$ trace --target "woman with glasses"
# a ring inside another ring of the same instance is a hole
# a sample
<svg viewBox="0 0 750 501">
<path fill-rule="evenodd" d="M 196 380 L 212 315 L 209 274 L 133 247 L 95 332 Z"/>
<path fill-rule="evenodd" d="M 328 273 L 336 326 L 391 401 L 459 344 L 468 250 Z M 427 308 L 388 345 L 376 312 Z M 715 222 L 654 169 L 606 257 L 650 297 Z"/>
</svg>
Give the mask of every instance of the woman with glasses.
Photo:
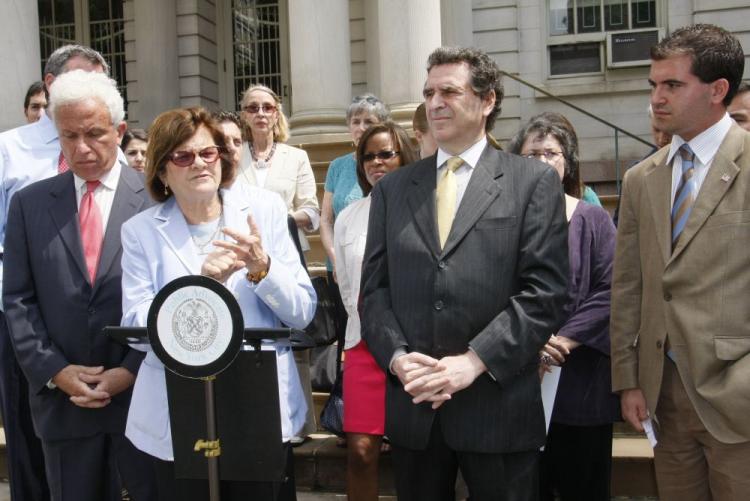
<svg viewBox="0 0 750 501">
<path fill-rule="evenodd" d="M 334 227 L 334 244 L 338 282 L 348 317 L 344 349 L 346 350 L 343 372 L 344 428 L 347 435 L 347 491 L 349 500 L 364 501 L 378 500 L 378 462 L 385 422 L 385 375 L 376 363 L 361 337 L 358 307 L 361 271 L 367 232 L 370 203 L 369 193 L 374 185 L 390 172 L 402 166 L 418 160 L 405 131 L 392 121 L 371 126 L 361 137 L 356 152 L 356 175 L 358 184 L 366 198 L 351 204 L 339 214 Z"/>
<path fill-rule="evenodd" d="M 609 214 L 601 207 L 582 202 L 577 136 L 570 122 L 562 115 L 555 113 L 543 113 L 532 118 L 512 139 L 509 146 L 510 152 L 547 163 L 559 174 L 565 195 L 566 211 L 569 224 L 568 242 L 569 262 L 568 300 L 565 309 L 567 319 L 558 332 L 552 335 L 542 351 L 542 370 L 552 363 L 562 368 L 545 447 L 541 459 L 540 482 L 541 500 L 610 500 L 612 423 L 620 419 L 619 398 L 611 393 L 609 321 L 610 311 L 610 289 L 615 240 L 615 229 Z"/>
<path fill-rule="evenodd" d="M 313 232 L 319 227 L 320 215 L 315 178 L 307 154 L 304 150 L 284 144 L 289 136 L 289 128 L 279 96 L 271 89 L 262 85 L 252 85 L 245 91 L 241 104 L 247 142 L 241 156 L 238 182 L 263 188 L 278 193 L 285 202 L 288 212 L 297 225 L 300 242 L 303 252 L 310 249 L 304 232 Z M 301 379 L 308 410 L 304 427 L 298 436 L 293 437 L 292 442 L 296 446 L 317 430 L 313 403 L 310 375 L 310 349 L 295 351 L 294 356 Z"/>
<path fill-rule="evenodd" d="M 311 321 L 315 307 L 315 294 L 288 232 L 286 207 L 276 195 L 254 187 L 234 184 L 235 170 L 227 157 L 223 131 L 203 108 L 188 108 L 168 111 L 159 115 L 151 126 L 145 176 L 147 189 L 158 204 L 127 221 L 122 228 L 123 256 L 123 326 L 146 326 L 148 310 L 157 292 L 172 280 L 185 275 L 204 275 L 221 282 L 239 301 L 246 327 L 278 327 L 282 324 L 301 330 Z M 160 500 L 208 500 L 207 481 L 175 479 L 174 458 L 171 436 L 164 367 L 152 351 L 148 351 L 137 375 L 126 426 L 126 435 L 136 447 L 153 457 Z M 303 427 L 306 407 L 290 348 L 275 344 L 282 441 L 279 445 L 286 455 L 286 481 L 278 483 L 221 481 L 222 500 L 257 499 L 296 500 L 291 449 L 287 442 Z M 255 389 L 238 387 L 236 398 Z"/>
</svg>

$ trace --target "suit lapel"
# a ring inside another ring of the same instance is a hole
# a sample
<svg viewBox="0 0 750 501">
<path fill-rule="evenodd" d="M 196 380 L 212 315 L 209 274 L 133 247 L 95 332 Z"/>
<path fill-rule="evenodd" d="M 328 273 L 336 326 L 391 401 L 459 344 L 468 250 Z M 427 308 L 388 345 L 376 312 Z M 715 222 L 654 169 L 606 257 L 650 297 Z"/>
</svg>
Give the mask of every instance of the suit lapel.
<svg viewBox="0 0 750 501">
<path fill-rule="evenodd" d="M 189 274 L 199 274 L 202 264 L 196 248 L 192 241 L 186 221 L 174 197 L 170 197 L 155 213 L 154 218 L 160 221 L 155 227 L 168 246 L 174 253 Z"/>
<path fill-rule="evenodd" d="M 472 174 L 459 206 L 441 255 L 446 255 L 458 244 L 481 216 L 496 197 L 500 194 L 501 190 L 499 183 L 495 181 L 503 175 L 500 154 L 489 145 L 484 150 Z"/>
<path fill-rule="evenodd" d="M 287 165 L 287 160 L 288 150 L 280 143 L 278 143 L 276 149 L 272 165 L 275 164 L 275 168 L 271 167 L 265 167 L 268 169 L 264 186 L 270 186 L 271 181 L 284 174 L 283 170 Z M 257 185 L 257 179 L 254 179 Z"/>
<path fill-rule="evenodd" d="M 88 281 L 89 277 L 84 258 L 81 240 L 74 181 L 72 171 L 56 177 L 50 193 L 54 200 L 50 207 L 50 215 L 56 226 L 64 244 L 77 266 L 79 271 Z"/>
<path fill-rule="evenodd" d="M 411 180 L 413 189 L 407 191 L 407 202 L 412 212 L 417 228 L 432 254 L 436 257 L 439 253 L 439 243 L 436 220 L 436 212 L 435 195 L 437 174 L 436 167 L 436 156 L 435 155 L 417 163 L 414 168 Z"/>
<path fill-rule="evenodd" d="M 658 244 L 664 263 L 668 261 L 672 252 L 671 245 L 671 193 L 672 171 L 671 166 L 665 163 L 668 152 L 666 148 L 663 152 L 655 154 L 652 158 L 653 163 L 650 167 L 650 171 L 646 175 L 646 189 L 652 211 Z"/>
<path fill-rule="evenodd" d="M 730 130 L 715 156 L 704 180 L 685 226 L 672 255 L 671 260 L 675 259 L 689 243 L 716 208 L 733 183 L 740 170 L 734 160 L 743 152 L 742 139 L 744 132 L 734 125 Z"/>
<path fill-rule="evenodd" d="M 125 164 L 121 164 L 121 172 L 111 208 L 96 274 L 95 291 L 112 266 L 113 262 L 121 253 L 122 247 L 120 233 L 122 224 L 142 209 L 145 201 L 139 194 L 144 188 L 138 181 L 136 174 Z"/>
</svg>

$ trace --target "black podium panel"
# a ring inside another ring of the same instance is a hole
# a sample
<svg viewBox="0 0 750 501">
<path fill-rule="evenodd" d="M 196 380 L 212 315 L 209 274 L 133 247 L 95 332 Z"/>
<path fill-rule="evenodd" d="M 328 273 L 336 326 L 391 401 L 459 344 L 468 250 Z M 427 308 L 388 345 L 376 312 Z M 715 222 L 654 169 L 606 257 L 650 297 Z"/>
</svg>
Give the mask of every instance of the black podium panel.
<svg viewBox="0 0 750 501">
<path fill-rule="evenodd" d="M 262 351 L 259 356 L 255 351 L 241 351 L 233 363 L 217 376 L 214 382 L 215 402 L 217 421 L 217 435 L 220 439 L 221 453 L 219 460 L 220 479 L 232 481 L 283 481 L 286 459 L 282 445 L 276 361 L 275 351 Z M 193 451 L 196 440 L 206 438 L 205 390 L 203 381 L 185 378 L 165 370 L 167 384 L 176 478 L 187 479 L 207 479 L 206 460 L 202 452 Z"/>
</svg>

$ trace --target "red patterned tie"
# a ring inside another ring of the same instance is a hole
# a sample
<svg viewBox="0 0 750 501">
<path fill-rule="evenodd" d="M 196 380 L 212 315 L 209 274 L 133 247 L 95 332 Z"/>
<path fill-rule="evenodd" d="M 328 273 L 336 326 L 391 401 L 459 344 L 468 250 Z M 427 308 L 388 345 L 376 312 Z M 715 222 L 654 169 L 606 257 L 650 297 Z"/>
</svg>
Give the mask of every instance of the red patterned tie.
<svg viewBox="0 0 750 501">
<path fill-rule="evenodd" d="M 79 219 L 84 255 L 91 283 L 94 283 L 103 237 L 102 218 L 100 210 L 94 199 L 94 192 L 99 185 L 100 181 L 86 181 L 87 192 L 82 197 L 79 209 Z"/>
<path fill-rule="evenodd" d="M 59 155 L 58 164 L 58 174 L 64 173 L 65 172 L 69 170 L 69 167 L 62 151 L 61 151 Z"/>
</svg>

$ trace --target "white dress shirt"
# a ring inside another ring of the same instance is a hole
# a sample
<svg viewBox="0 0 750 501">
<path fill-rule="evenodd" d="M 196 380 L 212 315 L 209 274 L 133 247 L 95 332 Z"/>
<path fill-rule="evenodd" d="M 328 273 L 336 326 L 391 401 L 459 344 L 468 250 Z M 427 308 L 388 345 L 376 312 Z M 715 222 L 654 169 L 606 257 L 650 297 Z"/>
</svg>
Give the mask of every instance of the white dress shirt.
<svg viewBox="0 0 750 501">
<path fill-rule="evenodd" d="M 455 172 L 457 187 L 456 201 L 454 209 L 454 214 L 457 212 L 469 181 L 474 170 L 487 144 L 487 140 L 484 134 L 480 140 L 458 155 L 464 162 Z M 437 154 L 437 178 L 438 184 L 445 171 L 447 160 L 454 156 L 439 148 Z"/>
<path fill-rule="evenodd" d="M 358 307 L 362 264 L 366 242 L 371 198 L 369 196 L 351 204 L 342 211 L 336 219 L 334 229 L 334 249 L 336 257 L 336 274 L 342 300 L 348 316 L 346 328 L 344 349 L 347 350 L 357 345 L 361 339 L 361 328 Z"/>
<path fill-rule="evenodd" d="M 687 142 L 695 154 L 693 178 L 698 194 L 714 158 L 720 146 L 734 122 L 727 113 L 713 125 Z M 674 202 L 674 197 L 682 175 L 682 157 L 678 153 L 681 146 L 686 143 L 681 137 L 675 135 L 672 139 L 667 159 L 667 163 L 672 162 L 672 173 L 671 206 Z"/>
</svg>

